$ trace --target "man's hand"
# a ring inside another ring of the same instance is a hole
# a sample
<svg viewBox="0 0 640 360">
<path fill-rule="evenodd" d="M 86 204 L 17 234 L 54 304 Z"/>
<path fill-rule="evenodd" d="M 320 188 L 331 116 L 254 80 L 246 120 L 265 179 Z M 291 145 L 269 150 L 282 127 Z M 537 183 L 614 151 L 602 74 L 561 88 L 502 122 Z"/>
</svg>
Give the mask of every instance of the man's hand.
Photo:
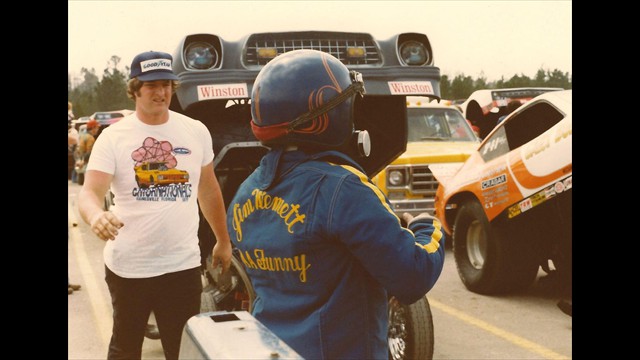
<svg viewBox="0 0 640 360">
<path fill-rule="evenodd" d="M 217 241 L 213 249 L 212 254 L 212 267 L 215 269 L 218 265 L 222 264 L 222 269 L 221 274 L 223 274 L 229 270 L 231 262 L 232 252 L 232 247 L 230 241 Z"/>
<path fill-rule="evenodd" d="M 105 240 L 115 240 L 115 236 L 118 234 L 118 230 L 124 225 L 111 211 L 103 211 L 98 213 L 92 217 L 90 222 L 90 226 L 92 230 L 100 239 Z"/>
<path fill-rule="evenodd" d="M 414 217 L 409 213 L 404 213 L 402 214 L 402 218 L 406 224 L 406 228 L 407 227 L 414 221 L 422 219 L 427 219 L 436 220 L 436 218 L 428 213 L 426 212 L 421 213 Z"/>
</svg>

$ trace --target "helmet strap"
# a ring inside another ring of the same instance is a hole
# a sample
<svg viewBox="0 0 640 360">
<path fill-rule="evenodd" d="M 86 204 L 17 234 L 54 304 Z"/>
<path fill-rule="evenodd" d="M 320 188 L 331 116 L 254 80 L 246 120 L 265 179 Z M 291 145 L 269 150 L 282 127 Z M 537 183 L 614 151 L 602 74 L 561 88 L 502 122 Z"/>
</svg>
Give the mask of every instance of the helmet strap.
<svg viewBox="0 0 640 360">
<path fill-rule="evenodd" d="M 361 74 L 353 70 L 349 72 L 353 84 L 349 86 L 341 93 L 324 104 L 310 111 L 299 116 L 288 124 L 288 132 L 292 131 L 300 125 L 308 122 L 331 110 L 357 93 L 363 96 L 366 92 Z"/>
</svg>

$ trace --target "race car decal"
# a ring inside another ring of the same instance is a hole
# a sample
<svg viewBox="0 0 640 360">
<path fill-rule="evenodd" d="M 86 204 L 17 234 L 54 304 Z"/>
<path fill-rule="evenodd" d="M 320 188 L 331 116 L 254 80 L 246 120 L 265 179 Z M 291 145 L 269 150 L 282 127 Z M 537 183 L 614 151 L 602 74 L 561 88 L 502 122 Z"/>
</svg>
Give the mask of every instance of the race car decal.
<svg viewBox="0 0 640 360">
<path fill-rule="evenodd" d="M 250 97 L 247 87 L 247 83 L 240 83 L 236 84 L 220 84 L 202 85 L 198 85 L 197 88 L 198 101 L 208 100 L 213 99 L 225 99 L 242 98 L 246 98 Z"/>
<path fill-rule="evenodd" d="M 566 121 L 557 124 L 538 138 L 523 146 L 518 151 L 514 151 L 509 154 L 508 160 L 514 179 L 522 188 L 520 189 L 523 194 L 527 196 L 525 188 L 532 191 L 572 172 L 571 142 L 572 130 L 570 121 Z"/>
<path fill-rule="evenodd" d="M 507 212 L 509 219 L 519 215 L 548 200 L 556 196 L 556 195 L 572 188 L 572 176 L 569 177 L 553 184 L 547 187 L 527 198 L 509 207 Z"/>
<path fill-rule="evenodd" d="M 433 85 L 428 81 L 389 81 L 388 83 L 389 89 L 391 94 L 396 95 L 409 95 L 413 94 L 417 95 L 430 94 L 434 94 Z"/>
<path fill-rule="evenodd" d="M 481 183 L 481 189 L 484 190 L 491 187 L 497 186 L 497 185 L 505 183 L 507 181 L 507 177 L 506 174 L 501 174 L 498 176 L 487 180 L 483 180 Z"/>
<path fill-rule="evenodd" d="M 482 191 L 482 196 L 484 200 L 484 205 L 485 209 L 489 209 L 495 206 L 499 206 L 499 205 L 507 203 L 509 201 L 509 197 L 508 186 L 505 184 L 499 185 L 501 186 L 494 187 L 487 191 Z"/>
</svg>

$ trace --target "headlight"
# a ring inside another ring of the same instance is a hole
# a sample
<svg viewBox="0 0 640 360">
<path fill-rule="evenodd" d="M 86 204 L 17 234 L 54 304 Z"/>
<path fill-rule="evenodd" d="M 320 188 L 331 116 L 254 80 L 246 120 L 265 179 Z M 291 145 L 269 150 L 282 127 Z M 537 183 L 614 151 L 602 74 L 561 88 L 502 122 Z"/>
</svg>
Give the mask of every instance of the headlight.
<svg viewBox="0 0 640 360">
<path fill-rule="evenodd" d="M 423 44 L 417 41 L 411 40 L 403 43 L 400 47 L 400 55 L 403 62 L 407 65 L 415 65 L 420 66 L 426 64 L 429 59 L 427 50 Z"/>
<path fill-rule="evenodd" d="M 208 69 L 212 67 L 216 64 L 218 56 L 216 49 L 210 44 L 206 42 L 195 42 L 188 45 L 185 50 L 185 61 L 188 67 L 199 70 L 204 70 Z"/>
<path fill-rule="evenodd" d="M 406 179 L 405 172 L 401 170 L 397 169 L 395 170 L 390 170 L 388 173 L 388 183 L 393 186 L 404 186 L 406 181 Z"/>
</svg>

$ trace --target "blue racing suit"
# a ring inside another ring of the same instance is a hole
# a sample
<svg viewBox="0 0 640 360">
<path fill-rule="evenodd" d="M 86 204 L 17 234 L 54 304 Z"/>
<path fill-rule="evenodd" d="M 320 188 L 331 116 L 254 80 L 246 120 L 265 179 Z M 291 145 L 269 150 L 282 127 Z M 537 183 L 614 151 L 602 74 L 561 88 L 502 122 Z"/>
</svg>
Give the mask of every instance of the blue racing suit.
<svg viewBox="0 0 640 360">
<path fill-rule="evenodd" d="M 409 229 L 403 228 L 384 194 L 371 182 L 357 163 L 340 152 L 328 151 L 309 155 L 301 151 L 284 151 L 279 148 L 270 151 L 264 156 L 258 168 L 242 183 L 230 204 L 227 215 L 228 227 L 233 244 L 239 249 L 257 295 L 252 314 L 303 357 L 309 359 L 387 359 L 388 295 L 396 296 L 403 303 L 410 304 L 421 298 L 433 287 L 443 268 L 445 235 L 439 221 L 431 219 L 417 219 L 410 224 Z"/>
</svg>

